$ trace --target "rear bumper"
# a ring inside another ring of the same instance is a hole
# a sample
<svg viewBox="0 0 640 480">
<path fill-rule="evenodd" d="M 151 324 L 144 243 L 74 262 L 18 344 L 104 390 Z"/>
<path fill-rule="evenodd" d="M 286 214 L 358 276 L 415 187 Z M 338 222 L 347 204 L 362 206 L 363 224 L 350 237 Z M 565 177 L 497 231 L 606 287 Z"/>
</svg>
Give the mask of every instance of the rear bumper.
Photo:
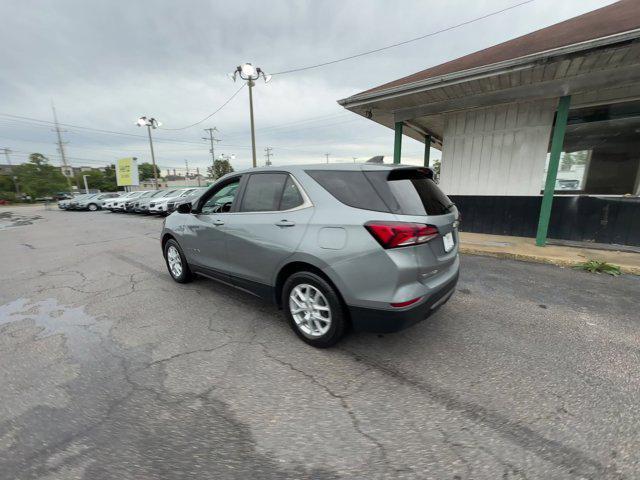
<svg viewBox="0 0 640 480">
<path fill-rule="evenodd" d="M 448 301 L 454 292 L 460 274 L 456 272 L 454 277 L 437 290 L 430 293 L 427 299 L 423 301 L 414 307 L 402 310 L 385 310 L 362 307 L 348 306 L 349 311 L 353 328 L 357 331 L 363 331 L 379 333 L 389 333 L 399 331 L 417 323 L 427 318 L 441 306 Z"/>
</svg>

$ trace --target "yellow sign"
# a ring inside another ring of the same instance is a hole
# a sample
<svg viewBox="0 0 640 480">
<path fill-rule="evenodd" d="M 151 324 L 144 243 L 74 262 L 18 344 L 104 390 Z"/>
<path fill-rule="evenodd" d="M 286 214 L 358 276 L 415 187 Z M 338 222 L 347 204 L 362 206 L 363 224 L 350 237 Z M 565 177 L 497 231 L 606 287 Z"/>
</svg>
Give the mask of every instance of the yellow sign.
<svg viewBox="0 0 640 480">
<path fill-rule="evenodd" d="M 137 162 L 135 158 L 123 158 L 117 160 L 116 171 L 117 186 L 135 186 L 139 185 L 139 178 Z"/>
</svg>

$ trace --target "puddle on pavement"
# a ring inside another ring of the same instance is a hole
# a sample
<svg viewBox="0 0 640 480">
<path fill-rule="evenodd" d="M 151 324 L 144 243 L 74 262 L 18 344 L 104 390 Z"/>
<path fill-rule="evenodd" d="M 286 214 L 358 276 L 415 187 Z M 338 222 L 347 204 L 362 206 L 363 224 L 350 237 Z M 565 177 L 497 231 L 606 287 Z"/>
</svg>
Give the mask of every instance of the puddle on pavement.
<svg viewBox="0 0 640 480">
<path fill-rule="evenodd" d="M 28 225 L 32 225 L 34 221 L 42 219 L 42 216 L 38 215 L 19 215 L 12 212 L 0 212 L 0 230 L 4 230 L 10 228 Z"/>
<path fill-rule="evenodd" d="M 95 350 L 107 333 L 111 322 L 99 322 L 93 317 L 87 314 L 82 307 L 70 307 L 58 304 L 57 300 L 51 298 L 35 302 L 22 298 L 0 306 L 0 331 L 10 328 L 10 324 L 18 322 L 32 324 L 40 331 L 33 340 L 43 339 L 55 335 L 60 335 L 64 337 L 66 350 L 73 360 L 81 363 L 85 360 L 95 357 Z"/>
</svg>

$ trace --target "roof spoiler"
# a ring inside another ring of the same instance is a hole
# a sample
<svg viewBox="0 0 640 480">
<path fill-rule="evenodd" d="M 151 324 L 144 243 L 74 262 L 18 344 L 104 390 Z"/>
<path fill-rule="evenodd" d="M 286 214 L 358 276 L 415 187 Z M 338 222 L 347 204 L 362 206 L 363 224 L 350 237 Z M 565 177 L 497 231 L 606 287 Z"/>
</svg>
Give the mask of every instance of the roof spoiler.
<svg viewBox="0 0 640 480">
<path fill-rule="evenodd" d="M 383 163 L 384 156 L 380 155 L 379 156 L 375 156 L 367 160 L 366 163 L 381 164 Z"/>
</svg>

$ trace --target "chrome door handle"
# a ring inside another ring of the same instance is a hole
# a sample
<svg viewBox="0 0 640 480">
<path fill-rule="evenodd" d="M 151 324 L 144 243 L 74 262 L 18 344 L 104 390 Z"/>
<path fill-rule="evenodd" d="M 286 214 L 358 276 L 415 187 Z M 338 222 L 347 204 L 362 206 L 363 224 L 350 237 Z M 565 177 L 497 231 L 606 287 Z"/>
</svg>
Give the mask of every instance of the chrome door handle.
<svg viewBox="0 0 640 480">
<path fill-rule="evenodd" d="M 295 226 L 295 223 L 284 219 L 280 221 L 275 223 L 276 226 L 283 227 L 290 227 Z"/>
<path fill-rule="evenodd" d="M 217 219 L 212 222 L 214 224 L 212 225 L 219 226 L 224 225 L 225 222 L 222 220 Z"/>
</svg>

